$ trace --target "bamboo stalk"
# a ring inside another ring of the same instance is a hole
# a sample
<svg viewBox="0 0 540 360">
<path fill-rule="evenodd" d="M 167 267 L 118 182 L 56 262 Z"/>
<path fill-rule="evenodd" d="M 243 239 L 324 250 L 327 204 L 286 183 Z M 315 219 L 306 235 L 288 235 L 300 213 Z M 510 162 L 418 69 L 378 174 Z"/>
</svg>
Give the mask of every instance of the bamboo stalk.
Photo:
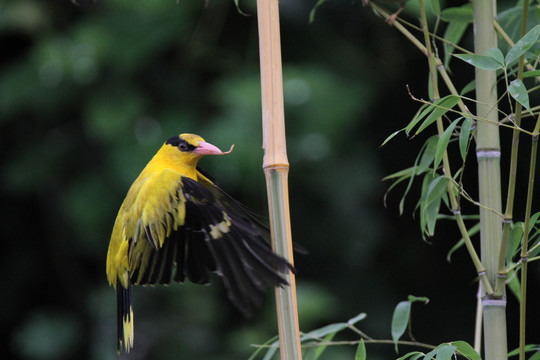
<svg viewBox="0 0 540 360">
<path fill-rule="evenodd" d="M 487 122 L 478 122 L 476 142 L 476 148 L 478 163 L 479 201 L 487 207 L 502 213 L 500 173 L 500 155 L 499 128 Z M 495 297 L 483 288 L 484 343 L 485 355 L 485 360 L 506 360 L 507 348 L 506 323 L 504 289 L 501 296 Z M 496 283 L 502 236 L 502 218 L 489 211 L 480 208 L 480 233 L 482 262 L 486 267 L 487 275 L 491 285 Z M 489 48 L 497 47 L 497 40 L 493 22 L 495 11 L 495 0 L 473 0 L 473 12 L 475 32 L 474 40 L 475 54 L 484 55 Z M 489 71 L 476 68 L 476 84 L 477 116 L 494 121 L 498 120 L 497 108 L 496 75 L 495 71 Z"/>
<path fill-rule="evenodd" d="M 524 225 L 524 232 L 521 252 L 520 256 L 521 268 L 521 287 L 520 318 L 519 357 L 520 360 L 525 360 L 526 326 L 526 306 L 527 284 L 527 271 L 529 259 L 528 240 L 529 240 L 530 222 L 534 184 L 538 146 L 539 133 L 540 129 L 540 116 L 536 123 L 532 140 L 529 173 L 527 198 Z"/>
<path fill-rule="evenodd" d="M 289 211 L 288 185 L 287 181 L 289 166 L 286 149 L 283 97 L 282 75 L 279 22 L 279 9 L 277 0 L 257 0 L 260 55 L 263 131 L 263 146 L 264 152 L 263 167 L 267 184 L 272 245 L 276 252 L 293 264 L 293 257 Z M 294 274 L 289 273 L 285 276 L 290 286 L 276 288 L 276 301 L 280 346 L 281 359 L 288 360 L 301 359 L 301 351 L 297 309 L 295 279 Z"/>
</svg>

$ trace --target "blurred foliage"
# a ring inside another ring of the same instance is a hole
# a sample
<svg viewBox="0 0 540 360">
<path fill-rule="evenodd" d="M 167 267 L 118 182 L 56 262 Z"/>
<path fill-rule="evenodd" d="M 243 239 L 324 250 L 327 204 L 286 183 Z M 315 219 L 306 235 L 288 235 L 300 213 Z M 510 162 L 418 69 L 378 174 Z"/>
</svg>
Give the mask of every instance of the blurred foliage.
<svg viewBox="0 0 540 360">
<path fill-rule="evenodd" d="M 189 1 L 159 0 L 134 2 L 126 0 L 73 1 L 5 0 L 0 5 L 0 41 L 4 50 L 0 62 L 1 207 L 4 242 L 0 267 L 5 284 L 0 309 L 4 355 L 10 359 L 115 359 L 115 295 L 105 280 L 105 258 L 113 220 L 129 185 L 166 138 L 181 132 L 194 132 L 222 148 L 237 144 L 232 156 L 202 160 L 201 164 L 229 193 L 265 215 L 266 190 L 262 171 L 261 124 L 257 31 L 255 2 L 239 2 L 245 17 L 236 10 L 233 0 Z M 452 258 L 462 266 L 447 265 L 443 258 L 458 236 L 453 230 L 435 248 L 418 241 L 420 233 L 410 218 L 397 218 L 396 204 L 390 200 L 391 210 L 383 210 L 381 177 L 415 158 L 402 149 L 406 143 L 413 155 L 416 145 L 399 141 L 379 151 L 382 140 L 412 117 L 415 108 L 405 90 L 406 82 L 418 92 L 424 92 L 424 59 L 357 1 L 328 1 L 319 7 L 313 25 L 307 22 L 316 0 L 281 2 L 285 103 L 288 141 L 293 239 L 310 250 L 310 255 L 296 257 L 301 330 L 306 331 L 365 311 L 369 316 L 361 324 L 378 336 L 390 336 L 391 311 L 397 302 L 409 293 L 423 293 L 435 304 L 460 304 L 437 313 L 426 311 L 425 319 L 449 319 L 438 332 L 428 326 L 416 333 L 426 341 L 471 336 L 474 329 L 466 319 L 474 312 L 473 272 L 465 255 Z M 250 344 L 261 344 L 277 333 L 271 289 L 264 307 L 253 319 L 243 319 L 229 302 L 218 278 L 210 288 L 190 284 L 135 289 L 135 350 L 127 359 L 246 359 L 253 350 Z M 333 346 L 324 353 L 330 359 L 351 359 L 357 349 Z M 393 355 L 392 347 L 367 349 L 371 360 Z M 434 278 L 446 285 L 435 289 L 424 285 Z"/>
</svg>

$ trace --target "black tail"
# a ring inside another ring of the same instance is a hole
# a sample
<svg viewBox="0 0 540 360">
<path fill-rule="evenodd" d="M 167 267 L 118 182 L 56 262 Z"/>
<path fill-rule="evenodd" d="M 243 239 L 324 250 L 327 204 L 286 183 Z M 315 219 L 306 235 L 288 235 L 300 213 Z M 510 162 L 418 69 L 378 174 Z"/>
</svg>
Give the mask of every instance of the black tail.
<svg viewBox="0 0 540 360">
<path fill-rule="evenodd" d="M 128 283 L 128 287 L 124 288 L 118 279 L 116 288 L 117 292 L 117 348 L 118 352 L 129 352 L 133 347 L 133 314 L 132 299 L 131 282 Z"/>
</svg>

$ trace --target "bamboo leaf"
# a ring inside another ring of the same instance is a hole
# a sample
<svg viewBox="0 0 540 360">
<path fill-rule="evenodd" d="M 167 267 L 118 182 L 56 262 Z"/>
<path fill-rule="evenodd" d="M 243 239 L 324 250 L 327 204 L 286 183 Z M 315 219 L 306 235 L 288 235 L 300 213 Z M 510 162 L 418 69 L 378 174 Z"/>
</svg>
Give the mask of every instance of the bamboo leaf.
<svg viewBox="0 0 540 360">
<path fill-rule="evenodd" d="M 258 347 L 248 359 L 248 360 L 252 360 L 256 359 L 258 354 L 262 351 L 266 349 L 270 350 L 270 348 L 266 348 L 265 346 L 271 346 L 272 348 L 274 345 L 276 349 L 279 348 L 279 340 L 275 340 L 279 338 L 278 334 L 274 336 L 268 340 L 263 344 L 264 346 Z"/>
<path fill-rule="evenodd" d="M 417 302 L 423 302 L 425 304 L 429 303 L 429 298 L 425 297 L 418 297 L 413 295 L 409 295 L 407 299 L 412 303 Z"/>
<path fill-rule="evenodd" d="M 398 342 L 400 338 L 404 333 L 406 331 L 409 320 L 411 307 L 411 301 L 403 301 L 398 303 L 394 311 L 392 320 L 391 329 L 392 338 L 394 342 L 395 347 L 395 351 L 398 352 Z"/>
<path fill-rule="evenodd" d="M 361 313 L 356 316 L 348 320 L 347 323 L 349 325 L 353 325 L 357 323 L 359 321 L 364 320 L 367 316 L 367 314 L 365 313 Z"/>
<path fill-rule="evenodd" d="M 500 64 L 490 56 L 487 56 L 475 54 L 455 54 L 454 56 L 478 68 L 486 70 L 497 70 L 502 68 L 502 65 Z"/>
<path fill-rule="evenodd" d="M 531 70 L 533 71 L 528 71 L 523 73 L 523 78 L 534 77 L 540 76 L 540 70 Z"/>
<path fill-rule="evenodd" d="M 473 13 L 472 4 L 467 3 L 460 7 L 453 7 L 444 9 L 441 13 L 441 20 L 448 22 L 456 22 L 473 23 Z"/>
<path fill-rule="evenodd" d="M 452 357 L 456 349 L 456 347 L 452 345 L 447 344 L 439 347 L 438 347 L 436 356 L 436 360 L 450 360 Z"/>
<path fill-rule="evenodd" d="M 460 119 L 456 119 L 447 128 L 440 137 L 437 146 L 436 153 L 434 161 L 433 170 L 435 172 L 443 158 L 444 154 L 445 153 L 453 131 Z"/>
<path fill-rule="evenodd" d="M 365 340 L 361 339 L 356 352 L 355 356 L 355 360 L 366 360 L 366 350 L 365 346 L 364 341 Z"/>
<path fill-rule="evenodd" d="M 468 84 L 464 86 L 460 93 L 462 96 L 476 89 L 476 82 L 477 81 L 473 80 L 468 83 Z"/>
<path fill-rule="evenodd" d="M 507 263 L 511 263 L 513 258 L 517 252 L 522 240 L 524 230 L 522 221 L 514 224 L 514 225 L 510 231 L 508 238 L 508 243 L 507 248 L 506 259 Z"/>
<path fill-rule="evenodd" d="M 468 26 L 468 22 L 454 21 L 449 23 L 442 38 L 446 40 L 443 44 L 444 54 L 444 67 L 448 68 L 450 60 L 455 49 L 455 46 L 452 44 L 456 44 L 460 42 Z"/>
<path fill-rule="evenodd" d="M 470 118 L 465 118 L 461 127 L 459 140 L 459 144 L 461 156 L 463 161 L 465 161 L 469 142 L 471 129 L 472 125 L 472 119 Z"/>
<path fill-rule="evenodd" d="M 536 353 L 531 356 L 528 360 L 540 360 L 540 351 L 537 351 Z"/>
<path fill-rule="evenodd" d="M 429 0 L 430 7 L 433 14 L 433 15 L 438 16 L 439 16 L 441 12 L 439 0 Z"/>
<path fill-rule="evenodd" d="M 508 87 L 508 90 L 511 96 L 528 110 L 532 113 L 532 112 L 529 105 L 529 98 L 526 87 L 520 79 L 516 79 L 512 81 Z"/>
<path fill-rule="evenodd" d="M 521 302 L 521 288 L 520 281 L 517 275 L 514 271 L 513 271 L 508 274 L 507 286 L 508 288 L 519 302 Z"/>
<path fill-rule="evenodd" d="M 430 184 L 427 191 L 426 198 L 426 206 L 433 202 L 440 200 L 442 198 L 442 194 L 447 190 L 448 180 L 449 179 L 442 175 L 435 178 Z"/>
<path fill-rule="evenodd" d="M 276 352 L 277 352 L 280 346 L 279 345 L 279 340 L 275 340 L 277 341 L 273 342 L 270 348 L 268 348 L 268 350 L 263 358 L 263 360 L 271 360 Z"/>
<path fill-rule="evenodd" d="M 507 66 L 518 59 L 522 55 L 527 51 L 535 44 L 538 39 L 540 35 L 540 25 L 538 25 L 533 28 L 526 34 L 517 42 L 515 44 L 508 52 L 505 58 L 505 63 L 506 61 Z"/>
<path fill-rule="evenodd" d="M 424 356 L 424 353 L 416 351 L 412 352 L 411 352 L 397 359 L 398 360 L 416 360 Z"/>
<path fill-rule="evenodd" d="M 233 0 L 236 7 L 238 13 L 244 16 L 250 16 L 249 14 L 245 13 L 240 9 L 239 0 Z"/>
<path fill-rule="evenodd" d="M 456 251 L 460 248 L 465 244 L 465 239 L 462 237 L 449 251 L 446 258 L 448 262 L 451 262 L 451 257 L 455 251 Z M 470 238 L 471 237 L 478 233 L 480 230 L 480 223 L 477 223 L 467 231 L 467 232 Z"/>
<path fill-rule="evenodd" d="M 530 221 L 531 227 L 530 225 L 529 234 L 533 228 L 533 226 L 537 223 L 540 216 L 540 212 L 538 212 L 534 214 L 530 217 Z"/>
<path fill-rule="evenodd" d="M 338 332 L 348 327 L 347 323 L 334 323 L 336 324 L 331 324 L 312 331 L 301 336 L 301 341 L 304 341 L 310 339 L 320 339 L 329 334 Z"/>
<path fill-rule="evenodd" d="M 435 355 L 436 356 L 438 349 L 439 348 L 436 348 L 429 352 L 424 356 L 423 360 L 430 360 L 434 359 Z"/>
<path fill-rule="evenodd" d="M 487 55 L 494 59 L 497 62 L 501 65 L 504 65 L 505 63 L 505 59 L 503 54 L 501 50 L 497 48 L 491 48 L 486 51 Z"/>
<path fill-rule="evenodd" d="M 434 236 L 436 222 L 439 214 L 440 205 L 443 195 L 447 189 L 449 179 L 443 176 L 439 176 L 434 179 L 429 185 L 426 192 L 425 201 L 422 209 L 423 227 L 425 233 L 430 236 Z"/>
<path fill-rule="evenodd" d="M 540 350 L 539 345 L 535 344 L 529 344 L 525 345 L 524 349 L 526 353 L 531 351 Z M 508 353 L 508 357 L 510 357 L 515 356 L 519 354 L 520 350 L 521 349 L 517 348 Z"/>
<path fill-rule="evenodd" d="M 309 17 L 309 23 L 311 24 L 314 22 L 315 16 L 317 9 L 327 0 L 318 0 L 316 4 L 314 6 L 310 12 Z M 234 0 L 237 1 L 239 0 Z"/>
<path fill-rule="evenodd" d="M 451 342 L 451 345 L 455 346 L 456 350 L 461 354 L 467 358 L 471 360 L 482 360 L 480 356 L 472 346 L 466 342 L 462 341 L 453 341 L 455 342 Z"/>
<path fill-rule="evenodd" d="M 320 345 L 315 349 L 313 360 L 315 360 L 319 358 L 326 349 L 328 347 L 327 343 L 331 342 L 333 338 L 336 334 L 336 332 L 334 332 L 329 334 L 324 337 L 324 341 L 325 345 Z"/>
<path fill-rule="evenodd" d="M 423 104 L 416 113 L 412 120 L 407 125 L 405 128 L 405 131 L 407 135 L 408 136 L 417 123 L 422 120 L 425 116 L 432 111 L 432 104 Z"/>
<path fill-rule="evenodd" d="M 427 108 L 432 110 L 431 112 L 420 126 L 414 135 L 417 135 L 427 127 L 445 114 L 457 104 L 460 100 L 459 96 L 453 95 L 448 95 L 436 101 Z"/>
<path fill-rule="evenodd" d="M 396 131 L 388 136 L 383 142 L 380 146 L 381 147 L 383 146 L 398 134 L 404 130 L 405 129 L 401 129 L 401 130 Z"/>
</svg>

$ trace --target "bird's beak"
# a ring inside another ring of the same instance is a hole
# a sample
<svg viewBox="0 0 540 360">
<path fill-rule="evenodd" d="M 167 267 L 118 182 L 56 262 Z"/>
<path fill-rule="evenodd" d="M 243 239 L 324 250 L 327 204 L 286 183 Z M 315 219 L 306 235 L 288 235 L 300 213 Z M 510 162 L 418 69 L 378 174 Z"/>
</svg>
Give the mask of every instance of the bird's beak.
<svg viewBox="0 0 540 360">
<path fill-rule="evenodd" d="M 220 149 L 213 145 L 209 143 L 202 141 L 200 141 L 197 147 L 193 152 L 200 155 L 225 155 L 230 153 L 234 147 L 234 145 L 232 146 L 230 150 L 226 152 L 222 152 Z"/>
</svg>

